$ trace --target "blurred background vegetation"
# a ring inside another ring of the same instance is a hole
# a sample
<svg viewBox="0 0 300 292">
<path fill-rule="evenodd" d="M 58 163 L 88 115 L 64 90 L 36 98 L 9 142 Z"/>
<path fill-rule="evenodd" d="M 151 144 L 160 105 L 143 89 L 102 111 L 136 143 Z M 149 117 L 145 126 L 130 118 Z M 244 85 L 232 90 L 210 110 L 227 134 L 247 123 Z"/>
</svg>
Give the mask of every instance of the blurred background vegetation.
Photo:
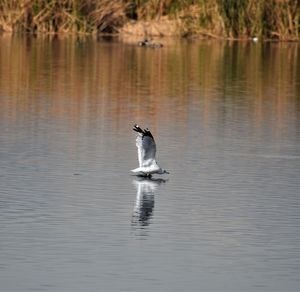
<svg viewBox="0 0 300 292">
<path fill-rule="evenodd" d="M 196 35 L 225 38 L 238 38 L 261 37 L 267 39 L 290 40 L 298 40 L 300 31 L 300 1 L 296 0 L 116 0 L 112 1 L 108 0 L 0 0 L 0 31 L 15 33 L 19 32 L 40 33 L 77 33 L 86 34 L 109 33 L 119 33 L 125 25 L 129 24 L 133 26 L 137 23 L 161 23 L 166 20 L 169 25 L 175 25 L 179 35 L 185 36 Z"/>
</svg>

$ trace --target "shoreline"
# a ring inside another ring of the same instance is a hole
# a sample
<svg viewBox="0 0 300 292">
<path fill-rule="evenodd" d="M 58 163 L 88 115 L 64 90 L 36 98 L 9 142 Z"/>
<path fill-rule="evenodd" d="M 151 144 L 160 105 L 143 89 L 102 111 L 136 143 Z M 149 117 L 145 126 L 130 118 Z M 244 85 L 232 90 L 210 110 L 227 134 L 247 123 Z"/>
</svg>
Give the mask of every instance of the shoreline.
<svg viewBox="0 0 300 292">
<path fill-rule="evenodd" d="M 169 39 L 196 40 L 204 40 L 217 41 L 240 42 L 267 43 L 296 43 L 300 42 L 300 38 L 292 38 L 280 39 L 268 38 L 260 37 L 262 38 L 240 37 L 231 37 L 221 36 L 215 35 L 209 32 L 186 35 L 182 36 L 177 34 L 171 35 L 141 34 L 136 34 L 127 32 L 113 33 L 101 33 L 93 34 L 95 33 L 77 32 L 42 32 L 35 33 L 29 32 L 14 32 L 0 31 L 0 37 L 7 36 L 13 37 L 16 36 L 22 36 L 44 38 L 50 37 L 51 38 L 63 38 L 67 37 L 84 38 L 109 38 L 134 39 L 138 42 L 143 40 L 147 38 L 151 40 L 158 40 L 156 39 L 165 40 Z"/>
</svg>

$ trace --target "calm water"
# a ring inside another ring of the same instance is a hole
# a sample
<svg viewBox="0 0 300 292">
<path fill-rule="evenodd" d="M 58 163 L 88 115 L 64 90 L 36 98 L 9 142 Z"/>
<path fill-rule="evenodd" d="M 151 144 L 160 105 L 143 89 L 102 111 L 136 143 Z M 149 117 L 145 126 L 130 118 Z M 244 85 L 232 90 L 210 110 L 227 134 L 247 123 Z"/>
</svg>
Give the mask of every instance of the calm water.
<svg viewBox="0 0 300 292">
<path fill-rule="evenodd" d="M 0 44 L 0 291 L 259 291 L 298 291 L 300 281 L 300 45 L 295 43 L 233 43 L 213 41 L 166 41 L 162 50 L 145 49 L 123 40 L 12 38 L 1 36 Z M 136 122 L 151 129 L 156 138 L 159 163 L 172 174 L 157 180 L 139 180 L 129 174 L 129 170 L 137 167 L 137 156 L 132 125 Z"/>
</svg>

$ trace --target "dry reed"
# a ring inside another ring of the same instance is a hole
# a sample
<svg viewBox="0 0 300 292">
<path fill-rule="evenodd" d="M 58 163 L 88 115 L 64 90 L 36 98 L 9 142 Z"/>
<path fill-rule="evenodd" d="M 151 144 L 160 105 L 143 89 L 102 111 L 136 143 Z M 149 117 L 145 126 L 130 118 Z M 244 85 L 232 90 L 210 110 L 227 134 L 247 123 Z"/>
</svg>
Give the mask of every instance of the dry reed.
<svg viewBox="0 0 300 292">
<path fill-rule="evenodd" d="M 84 33 L 107 32 L 112 33 L 117 32 L 118 27 L 122 26 L 125 20 L 125 14 L 128 4 L 120 0 L 111 1 L 107 0 L 25 0 L 21 1 L 15 0 L 0 0 L 0 29 L 11 32 L 24 31 L 34 33 L 60 33 L 69 32 Z"/>
<path fill-rule="evenodd" d="M 300 2 L 296 0 L 113 0 L 40 0 L 0 0 L 0 30 L 10 32 L 53 33 L 73 32 L 78 33 L 118 32 L 123 25 L 131 20 L 142 21 L 149 20 L 156 21 L 163 17 L 172 20 L 180 21 L 181 25 L 179 29 L 182 35 L 199 34 L 216 37 L 235 38 L 264 37 L 262 38 L 288 40 L 299 39 L 300 33 Z"/>
</svg>

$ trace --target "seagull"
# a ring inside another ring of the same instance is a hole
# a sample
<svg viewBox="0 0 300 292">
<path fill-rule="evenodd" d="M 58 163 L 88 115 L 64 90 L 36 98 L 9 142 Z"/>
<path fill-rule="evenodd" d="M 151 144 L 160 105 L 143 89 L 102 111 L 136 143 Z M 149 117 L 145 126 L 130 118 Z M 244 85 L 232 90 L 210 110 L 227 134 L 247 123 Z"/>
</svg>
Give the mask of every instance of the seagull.
<svg viewBox="0 0 300 292">
<path fill-rule="evenodd" d="M 133 129 L 135 131 L 139 134 L 136 139 L 136 145 L 138 149 L 138 153 L 139 167 L 135 169 L 131 170 L 135 175 L 146 177 L 150 177 L 151 179 L 152 174 L 170 174 L 166 170 L 162 169 L 157 163 L 155 159 L 156 151 L 156 145 L 153 136 L 148 128 L 143 130 L 136 124 Z"/>
</svg>

